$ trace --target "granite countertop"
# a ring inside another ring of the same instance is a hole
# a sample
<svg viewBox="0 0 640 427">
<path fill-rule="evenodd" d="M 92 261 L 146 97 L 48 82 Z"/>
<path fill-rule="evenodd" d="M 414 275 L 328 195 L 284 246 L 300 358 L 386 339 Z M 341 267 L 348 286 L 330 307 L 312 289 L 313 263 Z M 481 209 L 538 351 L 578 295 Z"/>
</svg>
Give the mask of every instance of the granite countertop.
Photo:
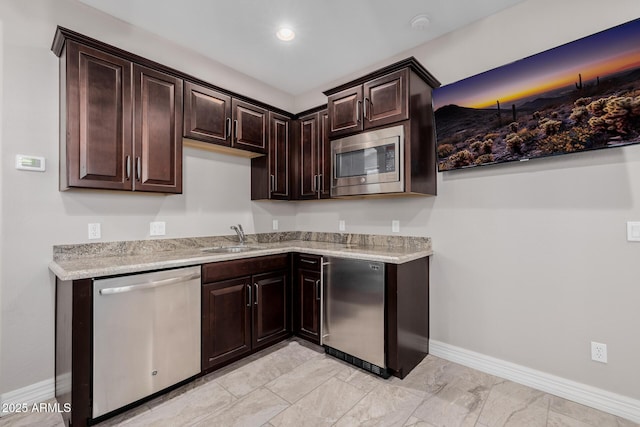
<svg viewBox="0 0 640 427">
<path fill-rule="evenodd" d="M 141 272 L 162 269 L 196 265 L 207 263 L 293 252 L 348 258 L 399 264 L 432 255 L 431 242 L 429 238 L 408 238 L 395 236 L 351 235 L 331 233 L 316 233 L 290 232 L 288 233 L 268 233 L 248 236 L 245 246 L 253 248 L 242 252 L 230 253 L 214 253 L 202 251 L 203 249 L 222 246 L 233 246 L 238 244 L 236 236 L 223 236 L 207 238 L 173 239 L 56 246 L 54 250 L 54 260 L 49 264 L 49 268 L 60 280 L 73 280 Z"/>
</svg>

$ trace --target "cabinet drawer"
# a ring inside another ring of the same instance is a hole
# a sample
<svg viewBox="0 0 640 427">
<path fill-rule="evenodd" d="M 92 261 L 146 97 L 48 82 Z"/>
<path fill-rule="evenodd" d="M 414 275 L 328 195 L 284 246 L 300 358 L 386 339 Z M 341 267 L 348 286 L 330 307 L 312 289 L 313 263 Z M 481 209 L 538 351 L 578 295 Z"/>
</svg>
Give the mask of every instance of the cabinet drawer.
<svg viewBox="0 0 640 427">
<path fill-rule="evenodd" d="M 301 254 L 297 254 L 297 268 L 302 269 L 314 271 L 320 271 L 322 262 L 322 257 L 318 255 Z"/>
<path fill-rule="evenodd" d="M 205 264 L 202 267 L 202 283 L 207 283 L 255 274 L 289 268 L 289 258 L 287 254 L 281 255 L 273 255 L 213 263 Z"/>
</svg>

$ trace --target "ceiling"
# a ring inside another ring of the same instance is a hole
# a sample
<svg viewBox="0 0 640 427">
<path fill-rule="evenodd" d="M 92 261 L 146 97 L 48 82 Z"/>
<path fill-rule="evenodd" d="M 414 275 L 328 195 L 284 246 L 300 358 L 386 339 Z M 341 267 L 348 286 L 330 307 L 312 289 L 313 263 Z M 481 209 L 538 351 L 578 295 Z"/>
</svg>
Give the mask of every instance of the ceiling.
<svg viewBox="0 0 640 427">
<path fill-rule="evenodd" d="M 124 21 L 179 44 L 290 94 L 295 96 L 362 69 L 522 1 L 516 0 L 234 0 L 79 0 Z M 279 41 L 274 34 L 281 25 L 289 25 L 295 30 L 296 38 L 290 42 Z M 428 15 L 430 23 L 425 30 L 413 29 L 410 24 L 411 18 L 423 14 Z"/>
</svg>

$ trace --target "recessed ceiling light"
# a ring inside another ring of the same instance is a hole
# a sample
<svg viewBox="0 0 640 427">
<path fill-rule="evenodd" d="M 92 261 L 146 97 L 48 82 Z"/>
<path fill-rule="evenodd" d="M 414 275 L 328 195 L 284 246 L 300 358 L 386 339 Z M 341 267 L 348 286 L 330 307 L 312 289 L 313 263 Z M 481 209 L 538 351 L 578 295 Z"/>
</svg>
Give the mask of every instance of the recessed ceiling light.
<svg viewBox="0 0 640 427">
<path fill-rule="evenodd" d="M 410 23 L 412 28 L 418 30 L 425 30 L 429 25 L 430 24 L 430 20 L 428 16 L 424 14 L 423 14 L 415 16 L 411 19 Z"/>
<path fill-rule="evenodd" d="M 291 28 L 287 27 L 282 27 L 276 32 L 276 36 L 279 40 L 284 41 L 290 41 L 294 39 L 295 37 L 295 33 Z"/>
</svg>

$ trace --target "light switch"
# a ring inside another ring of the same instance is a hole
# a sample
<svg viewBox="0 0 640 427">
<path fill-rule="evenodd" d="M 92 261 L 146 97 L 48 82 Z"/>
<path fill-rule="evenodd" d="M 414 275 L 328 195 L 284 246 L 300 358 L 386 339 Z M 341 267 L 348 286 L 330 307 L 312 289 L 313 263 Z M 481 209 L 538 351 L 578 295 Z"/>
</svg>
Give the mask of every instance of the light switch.
<svg viewBox="0 0 640 427">
<path fill-rule="evenodd" d="M 339 231 L 345 231 L 346 227 L 345 224 L 345 220 L 339 220 Z"/>
<path fill-rule="evenodd" d="M 159 221 L 155 222 L 150 222 L 150 236 L 158 236 L 165 235 L 166 227 L 166 223 L 163 221 Z"/>
<path fill-rule="evenodd" d="M 279 221 L 277 219 L 273 219 L 272 222 L 272 229 L 274 230 L 278 230 L 279 228 Z"/>
<path fill-rule="evenodd" d="M 400 230 L 400 221 L 398 220 L 392 220 L 392 232 L 398 233 Z"/>
<path fill-rule="evenodd" d="M 40 156 L 34 156 L 22 155 L 18 154 L 20 155 L 16 155 L 16 169 L 20 170 L 24 170 L 44 172 L 45 170 L 45 158 Z"/>
<path fill-rule="evenodd" d="M 627 240 L 630 241 L 640 241 L 640 222 L 634 222 L 630 221 L 628 222 L 627 223 Z"/>
</svg>

